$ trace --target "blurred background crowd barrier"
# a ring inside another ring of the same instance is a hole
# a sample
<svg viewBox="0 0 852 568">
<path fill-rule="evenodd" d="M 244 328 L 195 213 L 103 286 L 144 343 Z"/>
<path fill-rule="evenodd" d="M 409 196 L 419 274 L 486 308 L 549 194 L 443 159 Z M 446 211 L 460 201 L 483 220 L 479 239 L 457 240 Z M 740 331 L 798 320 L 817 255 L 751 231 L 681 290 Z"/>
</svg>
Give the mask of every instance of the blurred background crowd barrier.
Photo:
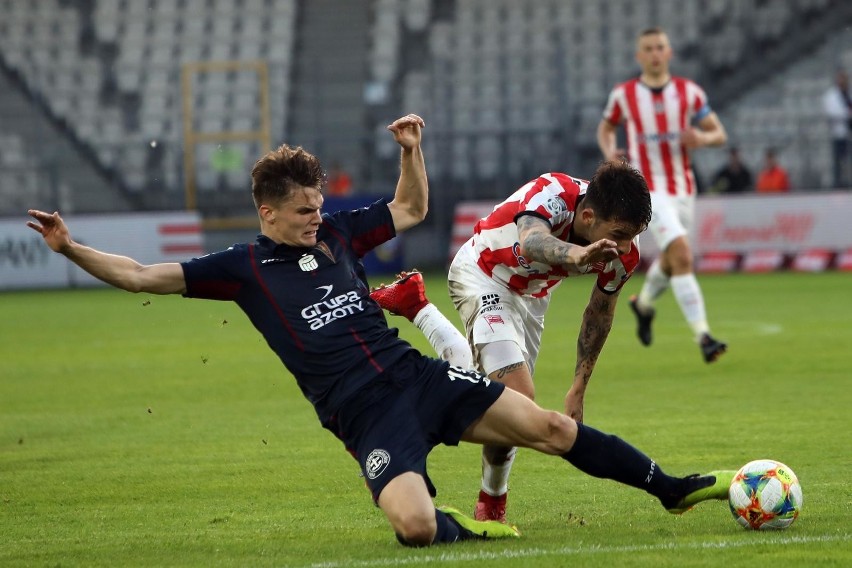
<svg viewBox="0 0 852 568">
<path fill-rule="evenodd" d="M 388 268 L 403 263 L 442 266 L 451 242 L 457 205 L 471 201 L 499 201 L 526 181 L 545 171 L 564 171 L 580 177 L 590 176 L 600 158 L 594 135 L 609 89 L 639 72 L 633 57 L 637 32 L 656 24 L 667 29 L 675 51 L 673 73 L 693 78 L 704 87 L 744 162 L 756 173 L 766 149 L 772 146 L 792 179 L 793 193 L 820 199 L 833 186 L 830 132 L 821 101 L 837 69 L 852 70 L 852 1 L 831 0 L 264 0 L 0 0 L 0 215 L 22 223 L 28 207 L 91 215 L 185 210 L 197 215 L 204 251 L 255 237 L 257 223 L 249 193 L 249 171 L 260 154 L 283 143 L 302 146 L 319 156 L 329 170 L 334 163 L 351 178 L 350 196 L 368 200 L 392 194 L 398 171 L 398 148 L 383 127 L 398 116 L 413 111 L 425 118 L 424 146 L 431 185 L 430 218 L 406 237 Z M 696 151 L 695 168 L 704 188 L 727 159 L 726 149 Z M 0 254 L 0 271 L 12 266 Z"/>
</svg>

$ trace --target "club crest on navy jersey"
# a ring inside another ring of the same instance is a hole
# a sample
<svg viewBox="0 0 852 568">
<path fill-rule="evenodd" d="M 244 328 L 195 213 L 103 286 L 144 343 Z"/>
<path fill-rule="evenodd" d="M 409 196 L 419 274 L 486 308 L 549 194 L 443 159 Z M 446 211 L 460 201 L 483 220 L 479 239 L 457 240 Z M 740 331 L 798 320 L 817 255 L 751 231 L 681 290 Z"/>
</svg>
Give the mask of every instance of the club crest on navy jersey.
<svg viewBox="0 0 852 568">
<path fill-rule="evenodd" d="M 301 270 L 307 272 L 315 270 L 318 268 L 318 263 L 313 255 L 309 254 L 305 254 L 299 259 L 298 264 Z"/>
</svg>

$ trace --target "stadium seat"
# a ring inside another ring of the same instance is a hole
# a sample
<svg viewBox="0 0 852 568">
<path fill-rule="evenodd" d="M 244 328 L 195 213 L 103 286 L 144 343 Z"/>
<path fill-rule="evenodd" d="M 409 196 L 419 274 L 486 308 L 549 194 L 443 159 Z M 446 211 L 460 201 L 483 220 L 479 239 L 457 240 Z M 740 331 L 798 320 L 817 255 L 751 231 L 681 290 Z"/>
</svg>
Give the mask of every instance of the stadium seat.
<svg viewBox="0 0 852 568">
<path fill-rule="evenodd" d="M 830 0 L 794 0 L 787 3 L 683 0 L 672 10 L 669 0 L 610 0 L 602 3 L 577 0 L 463 0 L 446 3 L 423 0 L 374 0 L 371 4 L 368 59 L 371 79 L 389 94 L 386 102 L 429 113 L 429 123 L 447 137 L 468 135 L 467 129 L 493 128 L 501 143 L 494 146 L 500 168 L 518 170 L 525 161 L 506 154 L 513 136 L 540 129 L 542 137 L 594 150 L 594 132 L 609 88 L 637 72 L 633 56 L 636 30 L 658 23 L 669 29 L 677 52 L 676 73 L 698 78 L 702 72 L 737 68 L 754 36 L 773 42 L 788 36 L 793 22 L 823 14 L 833 6 Z M 272 132 L 280 138 L 287 130 L 293 78 L 297 12 L 304 4 L 293 0 L 106 0 L 71 2 L 66 0 L 8 1 L 0 21 L 0 54 L 34 92 L 46 95 L 47 107 L 93 148 L 103 143 L 99 136 L 114 138 L 119 127 L 92 123 L 93 117 L 106 111 L 123 118 L 123 144 L 144 144 L 156 137 L 171 149 L 181 147 L 181 64 L 188 62 L 267 59 L 270 73 Z M 852 66 L 849 35 L 827 40 L 828 49 L 814 54 L 808 72 L 782 70 L 784 75 L 761 88 L 759 98 L 738 100 L 722 118 L 732 138 L 742 142 L 745 156 L 758 156 L 768 143 L 783 145 L 795 186 L 803 179 L 822 181 L 831 158 L 824 121 L 820 120 L 819 100 L 835 63 Z M 257 124 L 259 96 L 255 79 L 219 80 L 212 74 L 192 81 L 195 92 L 204 92 L 195 113 L 229 113 L 231 127 Z M 720 162 L 716 153 L 696 163 L 706 179 Z M 472 187 L 478 176 L 493 173 L 491 160 L 480 169 L 466 168 Z M 449 173 L 453 158 L 444 150 L 440 167 L 433 159 L 429 165 Z M 85 24 L 92 26 L 93 41 L 83 42 Z M 121 172 L 122 152 L 111 158 Z M 122 113 L 111 112 L 125 101 L 131 102 Z M 482 147 L 471 140 L 470 149 Z"/>
</svg>

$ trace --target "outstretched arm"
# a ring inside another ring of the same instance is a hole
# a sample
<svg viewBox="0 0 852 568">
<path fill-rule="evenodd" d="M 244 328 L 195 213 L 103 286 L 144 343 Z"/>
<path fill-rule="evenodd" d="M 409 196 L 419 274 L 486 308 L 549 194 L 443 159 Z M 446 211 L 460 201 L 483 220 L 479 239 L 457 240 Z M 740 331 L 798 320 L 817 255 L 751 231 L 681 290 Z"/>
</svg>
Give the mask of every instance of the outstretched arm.
<svg viewBox="0 0 852 568">
<path fill-rule="evenodd" d="M 585 391 L 597 361 L 611 329 L 617 302 L 618 292 L 611 294 L 604 293 L 595 284 L 588 304 L 584 312 L 577 344 L 577 358 L 573 383 L 566 396 L 565 401 L 566 414 L 578 422 L 583 422 L 583 412 Z"/>
<path fill-rule="evenodd" d="M 387 127 L 393 134 L 394 138 L 401 147 L 401 171 L 393 200 L 388 204 L 393 220 L 396 231 L 400 232 L 419 224 L 425 217 L 427 212 L 428 192 L 428 184 L 424 159 L 420 145 L 421 139 L 421 130 L 425 125 L 423 119 L 416 115 L 410 114 L 395 121 Z"/>
<path fill-rule="evenodd" d="M 615 242 L 608 239 L 602 239 L 587 246 L 582 246 L 569 243 L 552 235 L 550 224 L 542 218 L 531 215 L 522 215 L 517 221 L 521 253 L 525 258 L 553 265 L 563 265 L 574 268 L 596 262 L 608 262 L 618 256 Z"/>
<path fill-rule="evenodd" d="M 164 263 L 145 266 L 128 257 L 105 253 L 73 241 L 67 226 L 57 211 L 52 214 L 37 210 L 28 210 L 28 214 L 36 220 L 27 222 L 28 226 L 41 234 L 46 244 L 52 250 L 65 256 L 93 276 L 115 287 L 132 292 L 144 292 L 156 294 L 170 294 L 185 293 L 186 285 L 182 267 L 177 263 Z"/>
</svg>

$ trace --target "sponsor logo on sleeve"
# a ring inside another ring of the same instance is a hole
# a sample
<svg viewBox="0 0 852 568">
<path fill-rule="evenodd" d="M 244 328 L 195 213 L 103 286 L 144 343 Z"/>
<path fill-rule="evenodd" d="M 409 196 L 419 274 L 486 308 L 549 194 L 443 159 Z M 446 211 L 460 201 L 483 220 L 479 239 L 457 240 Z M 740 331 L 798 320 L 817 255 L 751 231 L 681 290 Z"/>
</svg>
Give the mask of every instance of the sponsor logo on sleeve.
<svg viewBox="0 0 852 568">
<path fill-rule="evenodd" d="M 564 212 L 567 211 L 567 206 L 565 202 L 561 197 L 557 196 L 549 196 L 544 205 L 546 210 L 554 217 L 555 217 Z"/>
</svg>

